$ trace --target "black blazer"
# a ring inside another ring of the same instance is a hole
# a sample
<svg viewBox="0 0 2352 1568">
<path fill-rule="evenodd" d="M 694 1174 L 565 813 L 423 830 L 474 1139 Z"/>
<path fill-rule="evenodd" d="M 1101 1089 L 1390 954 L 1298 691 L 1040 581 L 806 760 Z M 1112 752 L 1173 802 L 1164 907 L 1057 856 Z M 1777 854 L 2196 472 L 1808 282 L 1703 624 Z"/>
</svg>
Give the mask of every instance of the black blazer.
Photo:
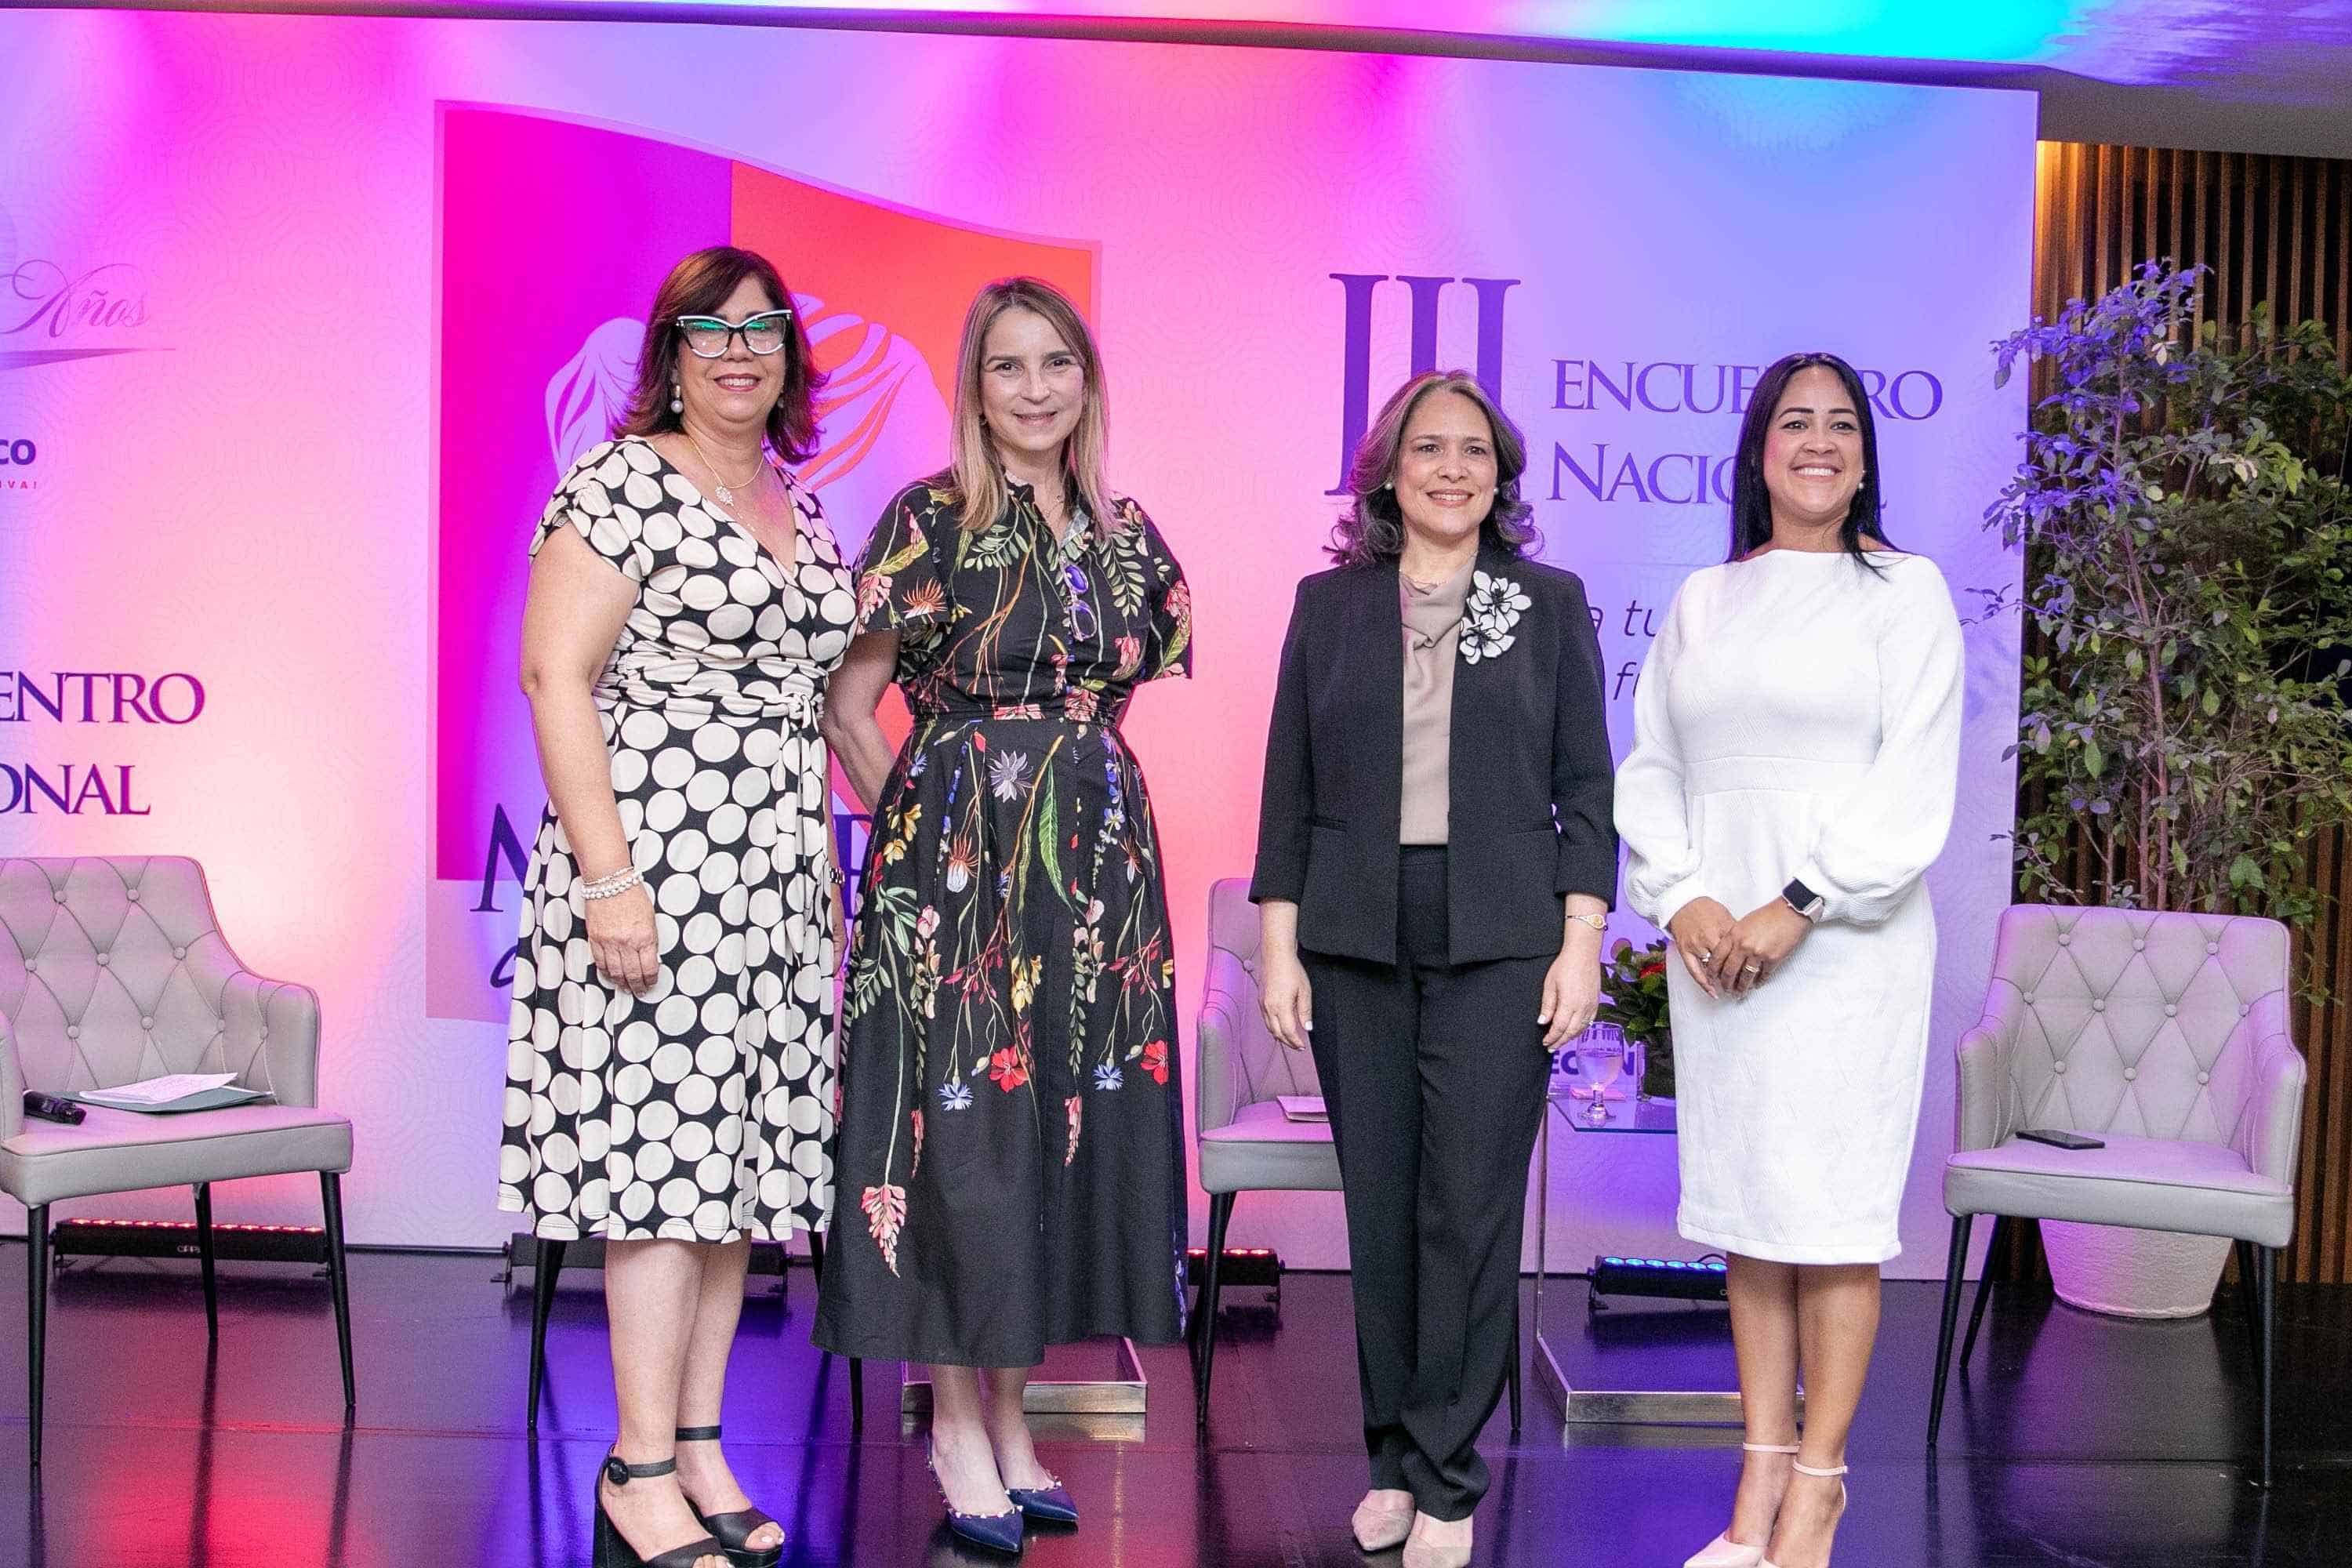
<svg viewBox="0 0 2352 1568">
<path fill-rule="evenodd" d="M 1510 647 L 1475 663 L 1457 662 L 1453 685 L 1449 791 L 1451 961 L 1459 963 L 1557 953 L 1563 940 L 1563 894 L 1586 893 L 1613 904 L 1618 866 L 1599 643 L 1580 579 L 1570 573 L 1484 548 L 1475 570 L 1511 581 L 1531 603 L 1509 627 Z M 1253 899 L 1297 901 L 1300 946 L 1318 952 L 1394 963 L 1401 816 L 1403 643 L 1397 563 L 1326 571 L 1300 582 L 1283 654 L 1269 731 Z"/>
</svg>

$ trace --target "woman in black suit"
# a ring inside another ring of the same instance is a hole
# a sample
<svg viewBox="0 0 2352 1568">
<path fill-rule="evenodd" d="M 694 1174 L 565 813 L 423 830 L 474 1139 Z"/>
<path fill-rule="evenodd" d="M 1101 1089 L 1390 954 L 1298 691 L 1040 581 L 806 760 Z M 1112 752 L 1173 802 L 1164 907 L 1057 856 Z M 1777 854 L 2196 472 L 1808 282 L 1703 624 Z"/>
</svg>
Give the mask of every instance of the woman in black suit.
<svg viewBox="0 0 2352 1568">
<path fill-rule="evenodd" d="M 1352 1522 L 1366 1551 L 1405 1545 L 1405 1568 L 1457 1568 L 1470 1560 L 1471 1514 L 1488 1480 L 1474 1440 L 1496 1405 L 1515 1347 L 1524 1184 L 1546 1094 L 1550 1050 L 1590 1023 L 1597 1002 L 1601 939 L 1617 875 L 1611 771 L 1597 638 L 1579 578 L 1529 559 L 1524 438 L 1469 375 L 1427 373 L 1392 396 L 1354 456 L 1352 510 L 1333 532 L 1335 568 L 1301 582 L 1285 645 L 1270 729 L 1253 898 L 1262 906 L 1262 1001 L 1269 1028 L 1291 1048 L 1312 1047 L 1330 1114 L 1345 1188 L 1371 1485 Z"/>
</svg>

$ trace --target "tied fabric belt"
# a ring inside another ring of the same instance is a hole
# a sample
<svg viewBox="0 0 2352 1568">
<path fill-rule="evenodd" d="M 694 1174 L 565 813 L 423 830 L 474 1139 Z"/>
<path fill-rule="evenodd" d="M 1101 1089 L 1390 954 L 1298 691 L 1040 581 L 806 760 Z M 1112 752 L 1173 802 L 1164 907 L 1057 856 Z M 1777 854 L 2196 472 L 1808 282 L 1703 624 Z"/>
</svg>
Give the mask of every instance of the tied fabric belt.
<svg viewBox="0 0 2352 1568">
<path fill-rule="evenodd" d="M 954 696 L 925 709 L 923 718 L 940 724 L 955 724 L 975 721 L 1047 721 L 1097 725 L 1107 731 L 1116 731 L 1127 703 L 1124 697 L 1114 698 L 1088 689 L 1075 689 L 1057 696 L 1030 702 L 1009 704 L 991 704 Z"/>
<path fill-rule="evenodd" d="M 600 708 L 607 711 L 628 708 L 651 710 L 681 725 L 709 721 L 739 723 L 786 721 L 797 727 L 814 728 L 821 719 L 824 705 L 824 690 L 815 687 L 775 687 L 765 681 L 721 696 L 646 687 L 636 682 L 616 687 L 599 687 L 594 696 Z"/>
</svg>

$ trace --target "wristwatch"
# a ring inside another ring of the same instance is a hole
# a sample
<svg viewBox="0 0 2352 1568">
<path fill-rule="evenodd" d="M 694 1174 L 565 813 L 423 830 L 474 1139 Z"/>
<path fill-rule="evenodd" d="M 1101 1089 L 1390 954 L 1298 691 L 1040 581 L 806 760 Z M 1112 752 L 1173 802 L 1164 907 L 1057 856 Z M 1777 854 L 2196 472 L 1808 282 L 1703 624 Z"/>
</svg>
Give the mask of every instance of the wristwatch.
<svg viewBox="0 0 2352 1568">
<path fill-rule="evenodd" d="M 1783 900 L 1809 921 L 1817 922 L 1822 917 L 1825 901 L 1822 896 L 1813 891 L 1800 879 L 1791 879 L 1783 889 L 1780 895 Z"/>
</svg>

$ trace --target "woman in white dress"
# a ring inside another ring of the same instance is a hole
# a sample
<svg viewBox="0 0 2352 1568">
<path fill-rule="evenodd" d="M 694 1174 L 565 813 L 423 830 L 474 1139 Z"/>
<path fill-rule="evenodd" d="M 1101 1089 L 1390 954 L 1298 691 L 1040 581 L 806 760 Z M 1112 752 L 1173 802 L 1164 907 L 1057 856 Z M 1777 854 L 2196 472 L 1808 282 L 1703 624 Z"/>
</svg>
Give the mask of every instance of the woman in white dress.
<svg viewBox="0 0 2352 1568">
<path fill-rule="evenodd" d="M 1932 985 L 1936 929 L 1923 877 L 1948 836 L 1955 797 L 1964 660 L 1950 592 L 1931 561 L 1891 550 L 1878 523 L 1880 489 L 1871 405 L 1853 368 L 1831 354 L 1784 357 L 1764 374 L 1742 426 L 1734 483 L 1732 558 L 1683 583 L 1636 690 L 1636 745 L 1618 775 L 1615 820 L 1630 853 L 1624 888 L 1630 906 L 1669 932 L 1681 962 L 1668 970 L 1680 1090 L 1680 1234 L 1725 1252 L 1748 1450 L 1728 1529 L 1690 1561 L 1688 1568 L 1824 1568 L 1844 1499 L 1845 1443 L 1873 1348 L 1879 1310 L 1879 1266 L 1898 1252 L 1897 1218 L 1917 1121 Z M 1795 1415 L 1801 1368 L 1807 1408 L 1801 1446 Z"/>
</svg>

